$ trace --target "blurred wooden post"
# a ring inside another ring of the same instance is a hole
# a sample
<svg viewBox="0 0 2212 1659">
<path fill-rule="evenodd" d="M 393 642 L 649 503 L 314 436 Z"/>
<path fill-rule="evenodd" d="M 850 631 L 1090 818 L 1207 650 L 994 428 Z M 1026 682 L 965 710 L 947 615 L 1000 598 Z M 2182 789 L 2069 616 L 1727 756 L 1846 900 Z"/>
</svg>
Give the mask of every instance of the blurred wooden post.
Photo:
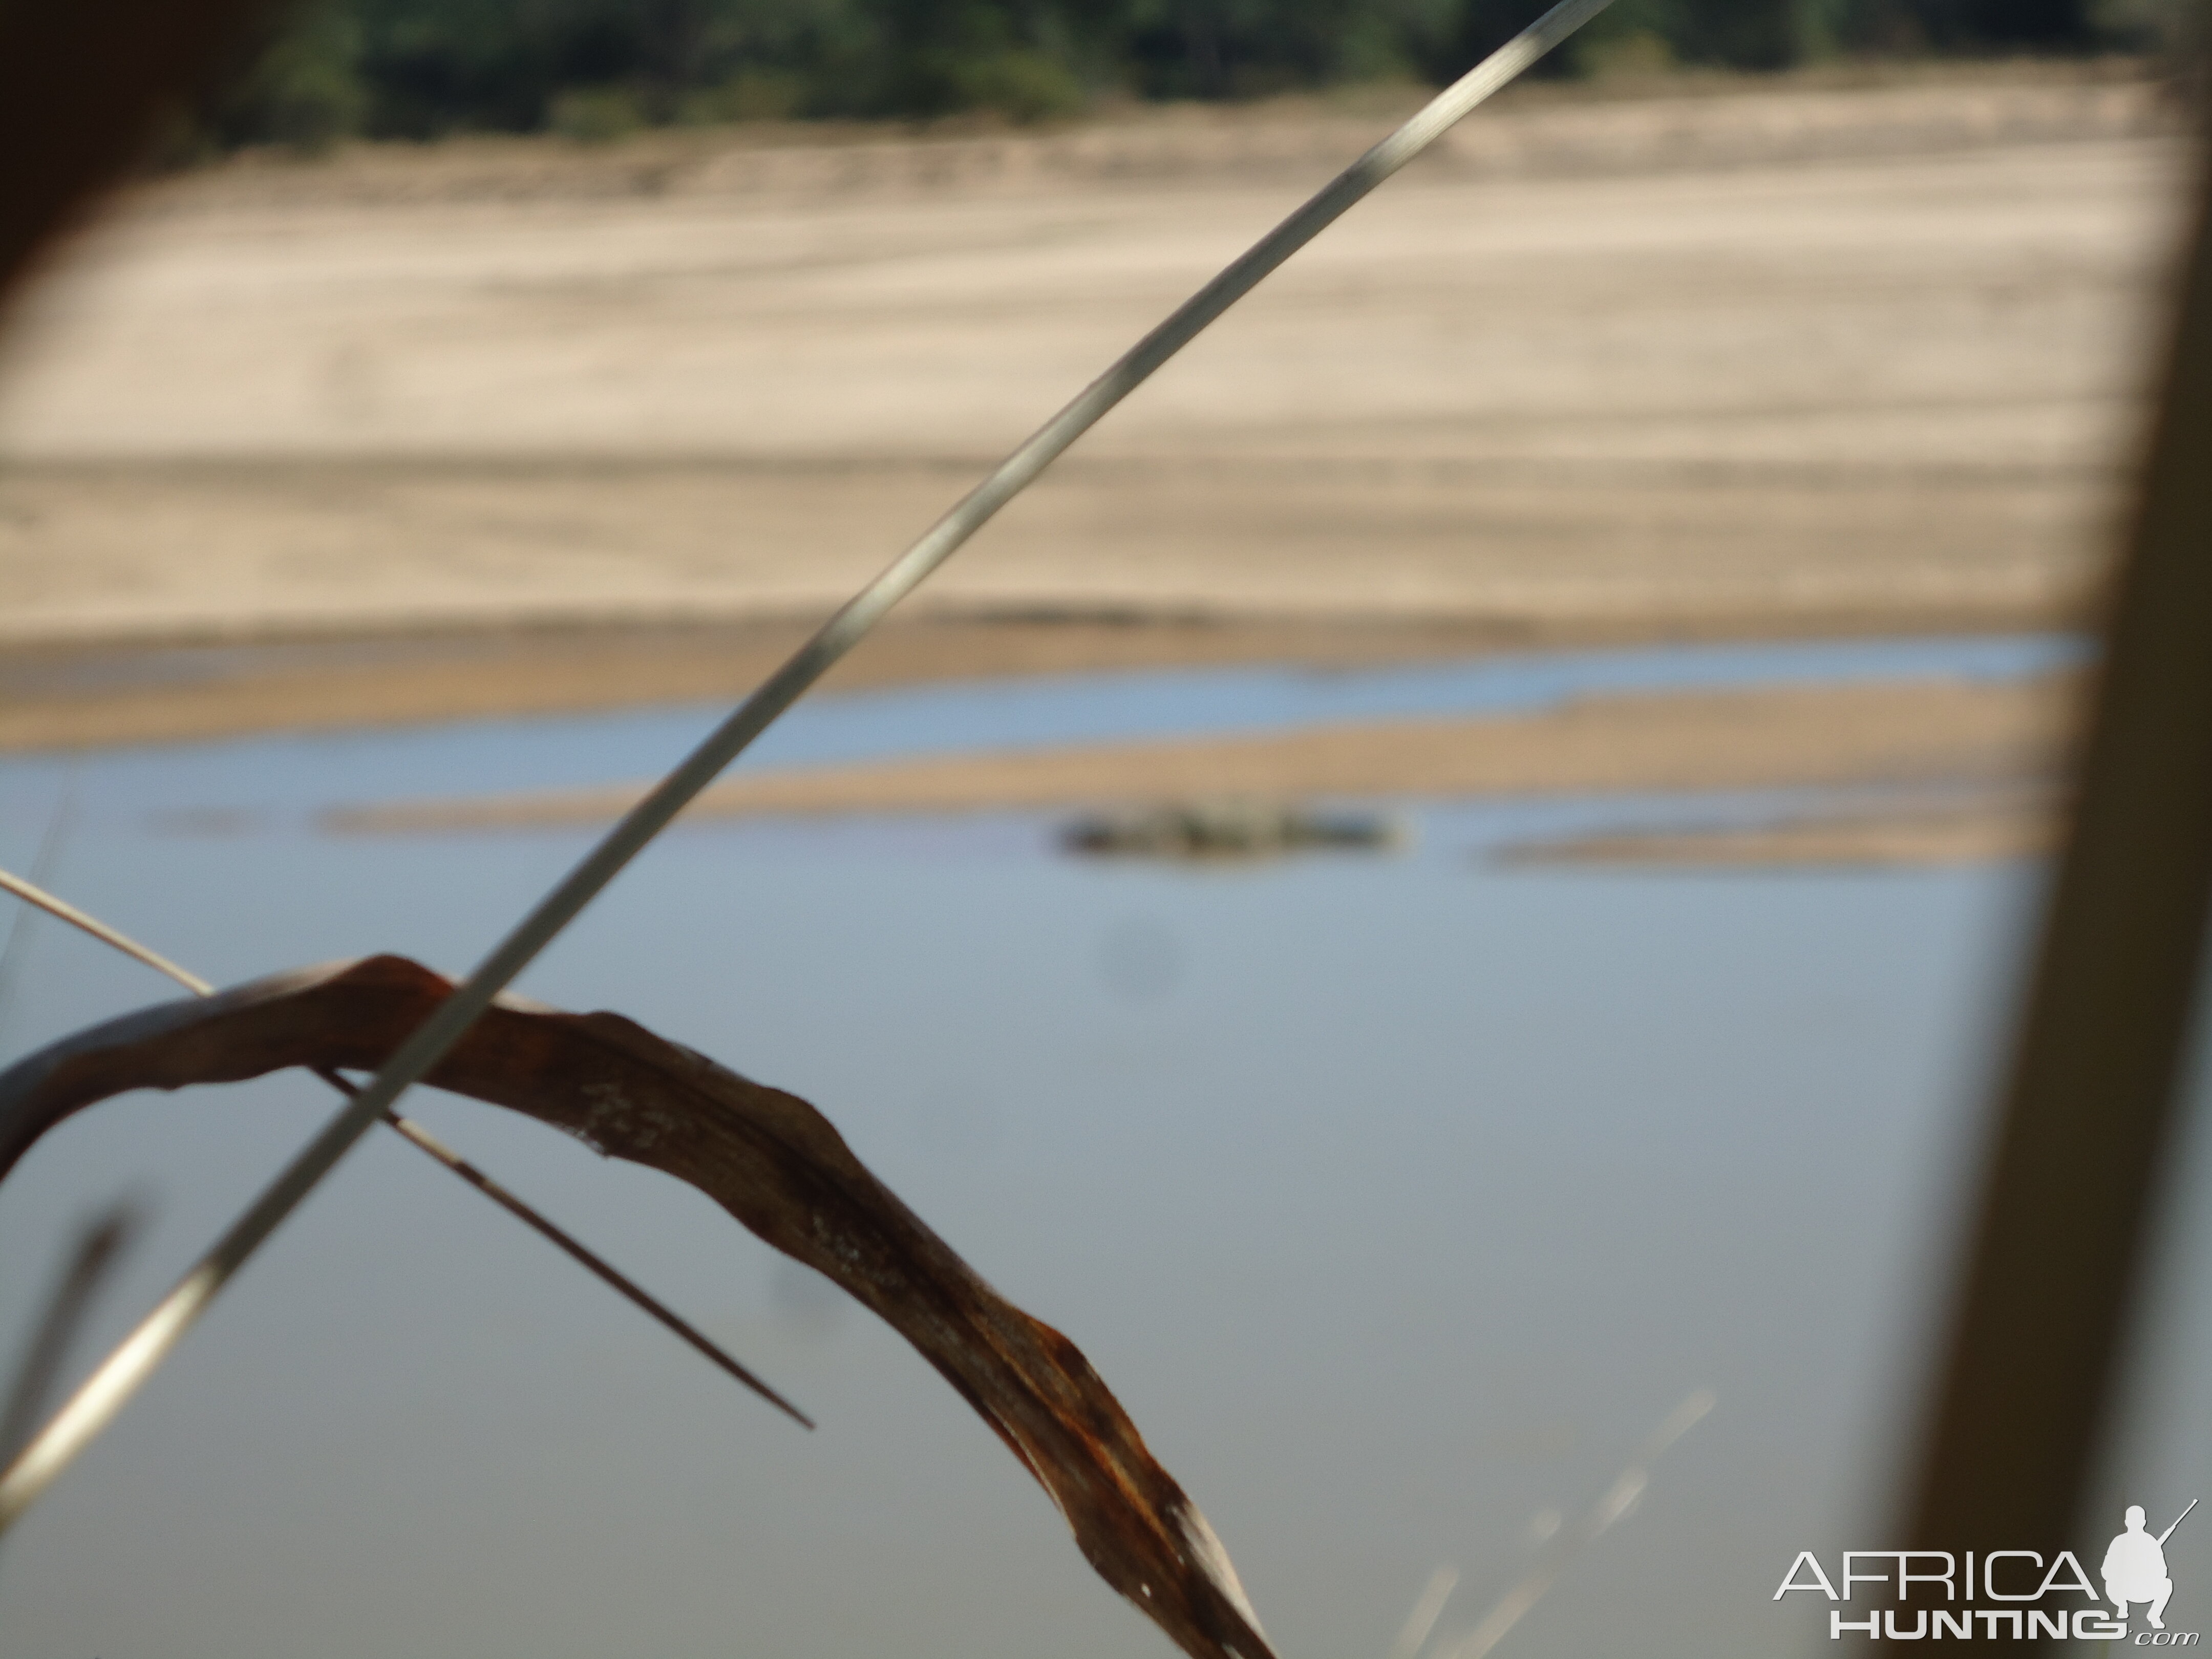
<svg viewBox="0 0 2212 1659">
<path fill-rule="evenodd" d="M 1909 1534 L 1912 1548 L 2063 1549 L 2071 1542 L 2107 1423 L 2161 1158 L 2172 1143 L 2212 896 L 2212 195 L 2206 196 L 2187 252 L 2163 391 L 2131 531 L 2113 593 L 2094 714 L 2080 766 L 2073 830 L 2047 907 L 2037 960 L 1933 1395 Z"/>
</svg>

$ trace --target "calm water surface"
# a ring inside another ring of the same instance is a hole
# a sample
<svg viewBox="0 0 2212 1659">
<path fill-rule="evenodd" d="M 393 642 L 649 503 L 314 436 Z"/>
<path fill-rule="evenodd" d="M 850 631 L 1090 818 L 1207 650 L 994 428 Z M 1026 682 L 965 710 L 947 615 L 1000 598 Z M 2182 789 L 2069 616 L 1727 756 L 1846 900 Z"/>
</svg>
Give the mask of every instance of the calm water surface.
<svg viewBox="0 0 2212 1659">
<path fill-rule="evenodd" d="M 1447 1652 L 1688 1393 L 1710 1387 L 1718 1405 L 1656 1468 L 1647 1493 L 1498 1650 L 1530 1659 L 1809 1651 L 1825 1622 L 1771 1594 L 1796 1550 L 1878 1547 L 1905 1401 L 2039 875 L 2028 866 L 1873 872 L 1570 873 L 1500 865 L 1486 850 L 1537 833 L 1744 807 L 1706 799 L 1412 805 L 1413 850 L 1200 870 L 1066 860 L 1042 817 L 700 827 L 670 836 L 530 974 L 523 988 L 567 1006 L 613 1008 L 818 1103 L 876 1170 L 1000 1289 L 1079 1341 L 1223 1535 L 1285 1656 L 1382 1656 L 1434 1568 L 1462 1572 L 1431 1651 Z M 1092 1578 L 1042 1493 L 931 1371 L 872 1319 L 686 1190 L 491 1109 L 424 1093 L 410 1109 L 714 1332 L 821 1420 L 803 1434 L 388 1135 L 366 1143 L 253 1267 L 173 1364 L 0 1554 L 0 1651 L 27 1655 L 289 1656 L 1140 1656 L 1166 1651 L 1149 1626 Z M 587 844 L 574 833 L 382 841 L 319 838 L 313 816 L 332 804 L 642 776 L 671 760 L 712 718 L 690 710 L 0 763 L 0 859 L 21 870 L 67 800 L 53 884 L 216 980 L 381 949 L 461 969 Z M 804 706 L 760 758 L 816 759 L 1426 712 L 1518 709 L 1591 690 L 1953 672 L 2017 677 L 2077 656 L 2063 639 L 1577 653 L 1343 676 L 1240 670 L 849 696 Z M 95 1334 L 112 1338 L 330 1109 L 319 1086 L 289 1079 L 114 1103 L 57 1132 L 0 1192 L 0 1353 L 12 1352 L 76 1219 L 120 1191 L 141 1194 L 155 1218 Z M 0 1055 L 167 994 L 147 974 L 47 926 L 31 936 L 0 1018 Z M 2202 1273 L 2175 1276 L 2129 1468 L 2212 1473 L 2174 1377 L 2203 1376 Z"/>
</svg>

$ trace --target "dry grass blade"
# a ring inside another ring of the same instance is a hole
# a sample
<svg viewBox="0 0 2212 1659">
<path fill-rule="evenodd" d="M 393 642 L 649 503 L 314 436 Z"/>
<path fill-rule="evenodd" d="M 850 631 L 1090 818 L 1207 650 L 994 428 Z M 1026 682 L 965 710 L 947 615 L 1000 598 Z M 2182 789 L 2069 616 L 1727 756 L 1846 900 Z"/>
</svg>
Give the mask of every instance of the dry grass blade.
<svg viewBox="0 0 2212 1659">
<path fill-rule="evenodd" d="M 771 1245 L 834 1280 L 902 1334 L 988 1422 L 1054 1499 L 1094 1569 L 1196 1659 L 1269 1659 L 1269 1650 L 1229 1559 L 1205 1519 L 1148 1450 L 1127 1415 L 1072 1341 L 1004 1300 L 859 1162 L 831 1125 L 805 1101 L 748 1080 L 613 1013 L 568 1014 L 514 998 L 501 998 L 428 1075 L 430 1084 L 509 1108 L 581 1138 L 605 1154 L 656 1168 L 699 1188 Z M 447 981 L 406 959 L 386 957 L 270 976 L 200 1002 L 169 1002 L 91 1029 L 31 1055 L 0 1077 L 0 1176 L 52 1126 L 81 1109 L 126 1090 L 241 1080 L 292 1066 L 371 1070 L 451 991 Z"/>
</svg>

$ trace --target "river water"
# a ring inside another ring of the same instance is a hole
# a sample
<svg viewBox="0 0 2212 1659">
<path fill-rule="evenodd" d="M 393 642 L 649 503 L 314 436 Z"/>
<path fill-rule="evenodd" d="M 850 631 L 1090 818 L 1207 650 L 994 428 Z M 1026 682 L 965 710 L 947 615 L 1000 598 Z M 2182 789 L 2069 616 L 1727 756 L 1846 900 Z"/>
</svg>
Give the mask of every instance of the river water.
<svg viewBox="0 0 2212 1659">
<path fill-rule="evenodd" d="M 1656 1463 L 1636 1506 L 1584 1550 L 1498 1650 L 1518 1656 L 1763 1654 L 1826 1644 L 1825 1607 L 1772 1594 L 1796 1551 L 1881 1547 L 1926 1332 L 2043 876 L 2039 866 L 1685 872 L 1526 867 L 1489 854 L 1528 836 L 1753 808 L 1757 799 L 1656 798 L 1392 805 L 1415 832 L 1407 848 L 1203 868 L 1067 858 L 1047 816 L 702 825 L 670 834 L 529 974 L 521 988 L 563 1006 L 612 1008 L 818 1104 L 877 1171 L 1001 1291 L 1080 1343 L 1224 1538 L 1284 1656 L 1383 1656 L 1437 1568 L 1460 1574 L 1423 1652 L 1440 1658 L 1565 1534 L 1681 1401 L 1710 1389 L 1713 1408 Z M 0 1553 L 0 1649 L 12 1655 L 367 1656 L 1115 1656 L 1164 1652 L 1152 1628 L 1091 1577 L 1041 1492 L 933 1374 L 879 1325 L 687 1190 L 474 1103 L 421 1093 L 408 1109 L 708 1328 L 821 1421 L 811 1436 L 775 1414 L 391 1136 L 373 1137 L 281 1234 L 165 1372 Z M 0 860 L 25 870 L 59 817 L 50 884 L 216 981 L 383 949 L 464 969 L 588 842 L 572 830 L 382 840 L 319 835 L 327 806 L 649 776 L 706 727 L 713 711 L 689 709 L 0 762 Z M 2075 643 L 2046 637 L 1565 653 L 1347 674 L 1235 669 L 857 693 L 802 704 L 757 757 L 786 763 L 1429 712 L 1525 709 L 1581 692 L 1954 673 L 2015 678 L 2079 659 Z M 15 1351 L 77 1219 L 122 1193 L 150 1220 L 75 1362 L 81 1370 L 330 1110 L 319 1086 L 294 1078 L 112 1103 L 57 1131 L 0 1191 L 0 1357 Z M 2118 1483 L 2212 1488 L 2212 1443 L 2185 1406 L 2208 1370 L 2202 1230 L 2180 1234 Z M 48 924 L 23 941 L 0 1014 L 0 1057 L 168 994 L 161 981 Z M 2212 1523 L 2169 1546 L 2177 1582 L 2212 1587 Z M 2201 1152 L 2182 1190 L 2212 1190 Z"/>
</svg>

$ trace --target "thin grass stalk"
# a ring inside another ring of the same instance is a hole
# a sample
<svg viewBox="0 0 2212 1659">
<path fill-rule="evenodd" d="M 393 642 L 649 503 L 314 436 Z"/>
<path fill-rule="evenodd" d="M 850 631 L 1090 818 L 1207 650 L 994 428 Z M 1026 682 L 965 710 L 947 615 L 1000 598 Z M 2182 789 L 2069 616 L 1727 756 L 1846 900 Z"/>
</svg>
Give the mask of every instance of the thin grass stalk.
<svg viewBox="0 0 2212 1659">
<path fill-rule="evenodd" d="M 3 940 L 0 939 L 0 1029 L 3 1029 L 9 1006 L 21 965 L 30 945 L 34 918 L 25 911 L 11 912 Z M 32 881 L 43 884 L 48 880 L 68 834 L 76 807 L 75 766 L 71 767 L 69 782 L 53 811 L 32 861 Z"/>
<path fill-rule="evenodd" d="M 1552 1545 L 1542 1559 L 1486 1613 L 1476 1626 L 1447 1651 L 1443 1659 L 1484 1659 L 1556 1583 L 1575 1558 L 1632 1510 L 1649 1484 L 1650 1468 L 1657 1458 L 1706 1415 L 1717 1402 L 1713 1390 L 1700 1388 L 1686 1397 L 1638 1450 L 1634 1457 L 1583 1515 Z"/>
<path fill-rule="evenodd" d="M 382 1121 L 408 1142 L 554 1244 L 726 1372 L 811 1431 L 813 1420 L 672 1310 L 509 1190 L 464 1158 L 419 1124 L 387 1109 Z M 0 868 L 0 889 L 161 973 L 203 999 L 215 994 L 216 987 L 126 934 L 30 881 Z M 344 1097 L 354 1098 L 359 1088 L 336 1072 L 319 1069 L 315 1074 Z M 0 1454 L 13 1449 L 14 1439 L 0 1441 Z"/>
</svg>

